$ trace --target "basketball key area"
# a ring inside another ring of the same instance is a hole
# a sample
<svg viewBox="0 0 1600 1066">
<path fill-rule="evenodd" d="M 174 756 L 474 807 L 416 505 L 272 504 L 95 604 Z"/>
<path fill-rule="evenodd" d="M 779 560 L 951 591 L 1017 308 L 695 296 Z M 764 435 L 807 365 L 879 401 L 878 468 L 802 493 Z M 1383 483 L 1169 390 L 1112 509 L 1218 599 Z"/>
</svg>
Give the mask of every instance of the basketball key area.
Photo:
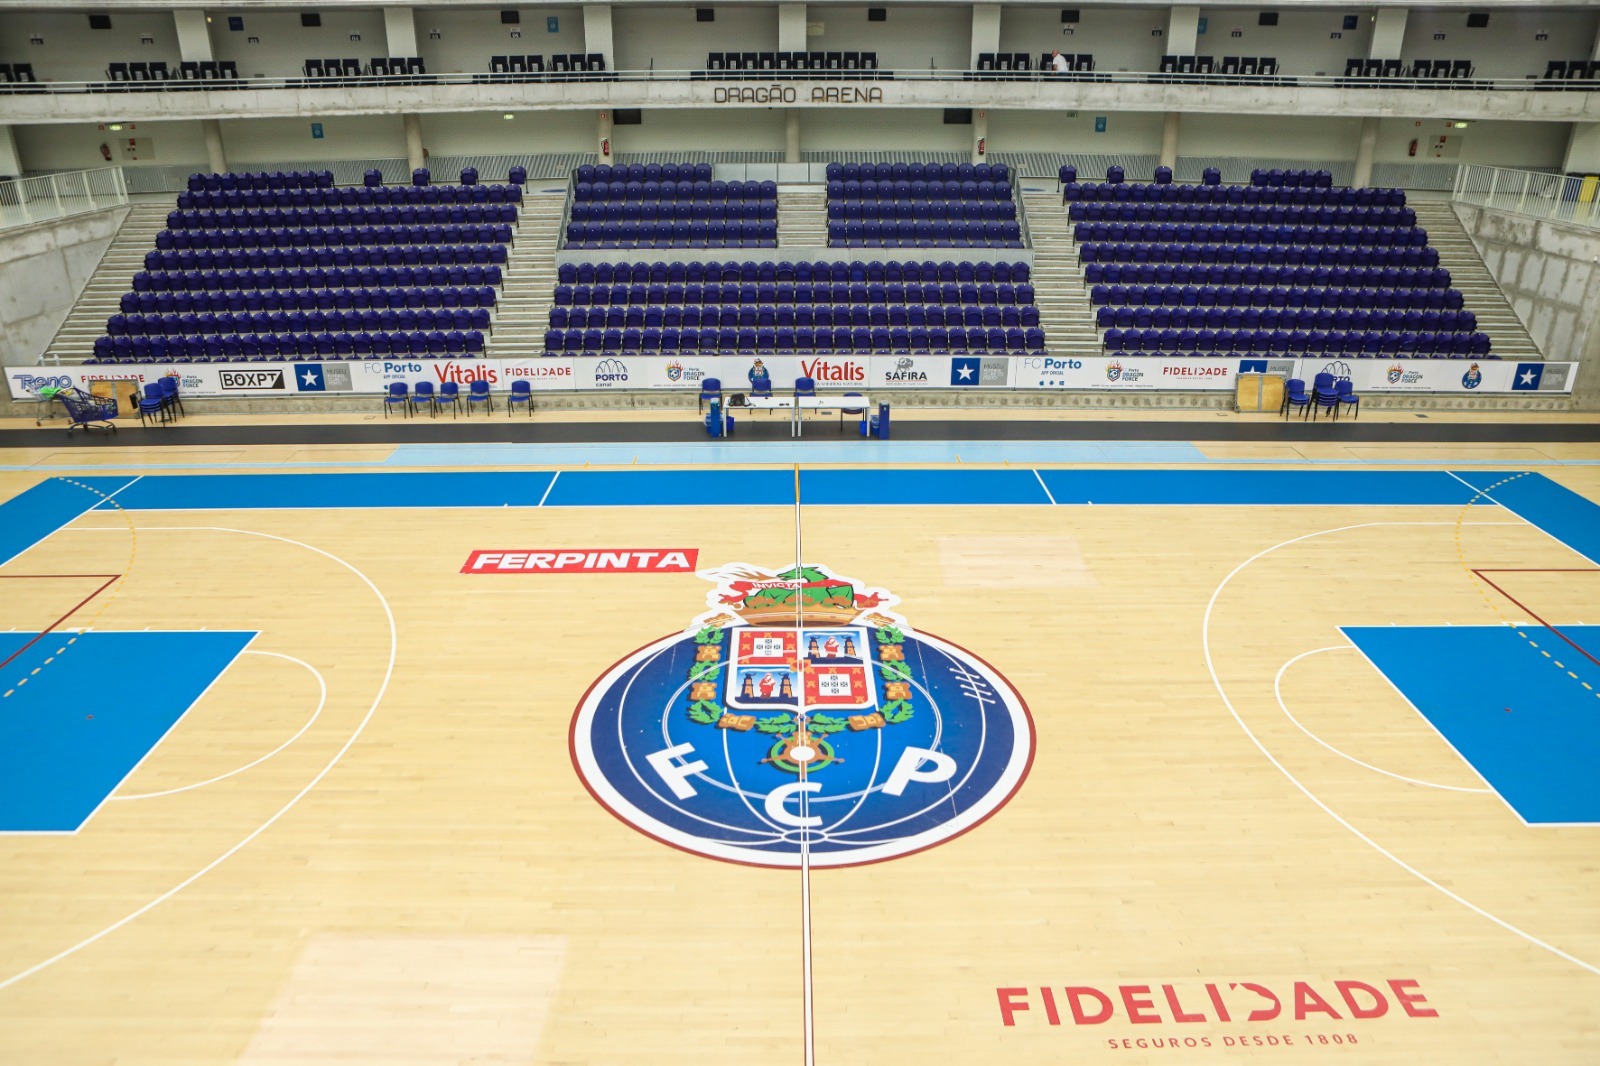
<svg viewBox="0 0 1600 1066">
<path fill-rule="evenodd" d="M 904 1061 L 1592 1061 L 1600 1047 L 1592 1006 L 1600 949 L 1596 788 L 1598 481 L 1589 467 L 1515 470 L 800 469 L 3 477 L 0 812 L 0 1058 L 14 1062 L 565 1061 L 899 1062 Z"/>
</svg>

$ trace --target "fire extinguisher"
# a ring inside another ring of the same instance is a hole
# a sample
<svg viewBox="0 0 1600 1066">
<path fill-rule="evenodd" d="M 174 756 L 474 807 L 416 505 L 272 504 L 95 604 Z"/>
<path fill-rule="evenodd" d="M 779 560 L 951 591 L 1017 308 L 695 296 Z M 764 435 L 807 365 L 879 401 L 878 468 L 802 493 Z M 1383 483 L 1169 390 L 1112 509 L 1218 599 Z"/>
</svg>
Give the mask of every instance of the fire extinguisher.
<svg viewBox="0 0 1600 1066">
<path fill-rule="evenodd" d="M 99 148 L 104 160 L 109 161 L 112 159 L 112 153 L 108 144 L 102 143 Z"/>
<path fill-rule="evenodd" d="M 1416 156 L 1419 143 L 1417 139 L 1410 140 L 1408 155 L 1412 157 Z"/>
<path fill-rule="evenodd" d="M 611 149 L 609 139 L 607 138 L 602 140 L 601 145 L 601 157 L 609 159 L 611 155 Z"/>
<path fill-rule="evenodd" d="M 977 144 L 977 153 L 980 157 L 985 155 L 986 147 L 986 138 L 980 138 Z"/>
</svg>

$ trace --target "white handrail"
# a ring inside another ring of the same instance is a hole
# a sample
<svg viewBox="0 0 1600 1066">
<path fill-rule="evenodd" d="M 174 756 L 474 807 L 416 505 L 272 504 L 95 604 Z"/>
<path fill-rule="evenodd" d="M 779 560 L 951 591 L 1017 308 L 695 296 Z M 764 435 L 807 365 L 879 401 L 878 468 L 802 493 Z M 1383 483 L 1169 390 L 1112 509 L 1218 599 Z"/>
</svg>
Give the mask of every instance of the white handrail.
<svg viewBox="0 0 1600 1066">
<path fill-rule="evenodd" d="M 1458 169 L 1452 200 L 1504 212 L 1554 220 L 1581 226 L 1600 228 L 1600 178 L 1462 164 Z"/>
<path fill-rule="evenodd" d="M 95 211 L 129 202 L 125 178 L 120 167 L 104 167 L 88 170 L 70 171 L 0 182 L 0 228 L 24 225 Z"/>
</svg>

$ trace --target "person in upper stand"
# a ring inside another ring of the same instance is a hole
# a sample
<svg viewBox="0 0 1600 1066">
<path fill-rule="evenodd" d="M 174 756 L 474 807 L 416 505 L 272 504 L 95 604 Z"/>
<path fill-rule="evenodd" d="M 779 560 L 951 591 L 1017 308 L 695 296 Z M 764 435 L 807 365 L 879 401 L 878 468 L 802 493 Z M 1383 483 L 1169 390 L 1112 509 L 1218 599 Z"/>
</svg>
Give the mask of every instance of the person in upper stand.
<svg viewBox="0 0 1600 1066">
<path fill-rule="evenodd" d="M 1059 50 L 1054 50 L 1052 54 L 1051 65 L 1051 69 L 1053 74 L 1061 74 L 1069 72 L 1069 65 L 1066 57 L 1061 54 Z"/>
</svg>

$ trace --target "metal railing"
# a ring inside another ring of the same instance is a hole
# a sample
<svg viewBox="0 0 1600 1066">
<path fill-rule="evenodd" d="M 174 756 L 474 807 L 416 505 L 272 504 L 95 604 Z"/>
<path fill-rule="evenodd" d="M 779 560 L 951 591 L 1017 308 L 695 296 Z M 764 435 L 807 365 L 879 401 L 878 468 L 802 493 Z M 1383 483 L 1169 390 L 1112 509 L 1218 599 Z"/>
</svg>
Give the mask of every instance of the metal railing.
<svg viewBox="0 0 1600 1066">
<path fill-rule="evenodd" d="M 1600 228 L 1600 177 L 1514 170 L 1485 166 L 1459 165 L 1451 200 L 1494 210 L 1559 221 L 1576 225 Z"/>
<path fill-rule="evenodd" d="M 64 172 L 0 182 L 0 228 L 31 224 L 126 204 L 130 201 L 122 167 L 106 167 L 97 169 Z"/>
</svg>

